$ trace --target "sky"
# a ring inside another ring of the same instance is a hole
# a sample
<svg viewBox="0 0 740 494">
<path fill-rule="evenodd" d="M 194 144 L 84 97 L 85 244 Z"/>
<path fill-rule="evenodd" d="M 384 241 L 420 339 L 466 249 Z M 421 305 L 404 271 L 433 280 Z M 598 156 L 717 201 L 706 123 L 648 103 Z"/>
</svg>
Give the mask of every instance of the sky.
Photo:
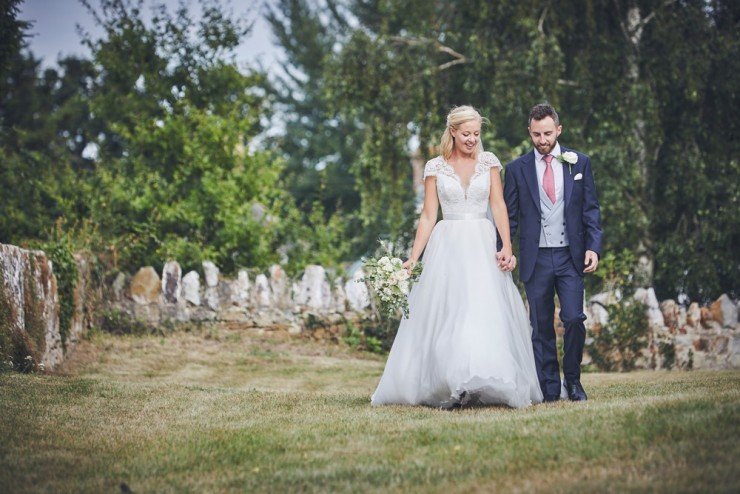
<svg viewBox="0 0 740 494">
<path fill-rule="evenodd" d="M 20 7 L 19 19 L 35 22 L 29 32 L 32 36 L 28 41 L 30 49 L 36 57 L 41 58 L 45 67 L 54 66 L 60 57 L 69 55 L 90 56 L 89 52 L 82 44 L 76 27 L 78 23 L 95 37 L 102 32 L 95 24 L 92 17 L 78 0 L 26 0 Z M 259 5 L 263 2 L 256 0 L 226 0 L 222 2 L 236 14 L 247 14 L 247 19 L 256 21 L 251 33 L 237 49 L 236 58 L 239 65 L 248 64 L 254 66 L 261 65 L 270 72 L 277 69 L 279 50 L 274 44 L 274 39 L 269 26 L 259 13 Z M 143 10 L 144 14 L 149 14 L 151 6 L 156 3 L 163 3 L 167 5 L 170 12 L 174 12 L 181 0 L 145 0 Z M 192 10 L 199 11 L 198 2 L 191 0 L 186 3 Z M 99 0 L 90 0 L 91 5 L 96 6 Z"/>
</svg>

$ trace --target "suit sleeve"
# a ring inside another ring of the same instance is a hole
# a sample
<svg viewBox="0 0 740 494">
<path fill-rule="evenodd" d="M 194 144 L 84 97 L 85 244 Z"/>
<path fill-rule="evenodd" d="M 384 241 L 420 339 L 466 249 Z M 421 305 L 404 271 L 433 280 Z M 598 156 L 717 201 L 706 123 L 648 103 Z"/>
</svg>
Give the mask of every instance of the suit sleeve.
<svg viewBox="0 0 740 494">
<path fill-rule="evenodd" d="M 583 216 L 583 223 L 585 235 L 585 246 L 586 250 L 593 250 L 600 258 L 602 255 L 602 230 L 600 218 L 600 206 L 598 200 L 590 159 L 587 158 L 583 171 L 584 189 Z"/>
<path fill-rule="evenodd" d="M 514 168 L 511 163 L 505 168 L 504 182 L 504 197 L 507 208 L 509 218 L 510 234 L 511 241 L 513 245 L 518 225 L 519 211 L 519 195 L 515 177 Z M 501 244 L 500 239 L 498 244 Z"/>
</svg>

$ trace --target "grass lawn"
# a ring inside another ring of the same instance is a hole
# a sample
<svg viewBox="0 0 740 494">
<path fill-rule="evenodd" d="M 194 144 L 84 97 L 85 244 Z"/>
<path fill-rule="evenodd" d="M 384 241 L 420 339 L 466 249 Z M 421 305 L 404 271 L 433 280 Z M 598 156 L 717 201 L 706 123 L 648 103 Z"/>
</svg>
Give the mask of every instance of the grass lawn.
<svg viewBox="0 0 740 494">
<path fill-rule="evenodd" d="M 217 328 L 177 333 L 167 337 L 96 335 L 83 343 L 58 375 L 0 374 L 0 492 L 119 492 L 123 482 L 133 492 L 499 492 L 740 492 L 740 371 L 646 372 L 584 375 L 583 381 L 591 400 L 585 403 L 561 402 L 522 409 L 480 408 L 449 412 L 421 407 L 369 407 L 369 398 L 382 371 L 384 359 L 331 344 L 322 344 Z"/>
</svg>

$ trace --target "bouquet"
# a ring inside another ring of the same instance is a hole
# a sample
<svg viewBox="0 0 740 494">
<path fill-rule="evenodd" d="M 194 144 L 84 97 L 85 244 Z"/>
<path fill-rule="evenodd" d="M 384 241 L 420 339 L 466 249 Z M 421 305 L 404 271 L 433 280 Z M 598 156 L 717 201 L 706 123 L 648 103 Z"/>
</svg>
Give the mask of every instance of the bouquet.
<svg viewBox="0 0 740 494">
<path fill-rule="evenodd" d="M 400 310 L 405 318 L 409 316 L 408 295 L 412 286 L 419 277 L 422 270 L 422 263 L 416 263 L 410 273 L 402 266 L 403 261 L 396 257 L 391 257 L 386 255 L 376 259 L 372 258 L 368 259 L 363 258 L 365 277 L 361 280 L 368 284 L 379 303 L 381 311 L 392 317 Z"/>
</svg>

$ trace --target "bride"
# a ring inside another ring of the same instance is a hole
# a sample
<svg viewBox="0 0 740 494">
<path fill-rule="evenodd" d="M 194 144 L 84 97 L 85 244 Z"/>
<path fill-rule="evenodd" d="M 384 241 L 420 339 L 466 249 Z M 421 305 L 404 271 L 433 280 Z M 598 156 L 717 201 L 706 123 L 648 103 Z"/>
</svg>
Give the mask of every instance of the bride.
<svg viewBox="0 0 740 494">
<path fill-rule="evenodd" d="M 441 155 L 427 162 L 424 170 L 425 194 L 423 208 L 410 257 L 403 265 L 410 270 L 424 251 L 424 270 L 409 294 L 410 316 L 401 322 L 382 377 L 371 399 L 373 405 L 396 404 L 420 404 L 448 409 L 469 405 L 506 405 L 519 408 L 543 401 L 533 357 L 530 325 L 523 302 L 510 273 L 514 266 L 507 213 L 499 173 L 502 166 L 496 156 L 489 152 L 483 152 L 480 137 L 482 116 L 470 105 L 453 108 L 447 117 L 447 126 L 441 138 Z M 486 216 L 489 203 L 504 247 L 497 254 L 494 224 Z M 443 219 L 436 224 L 438 208 L 441 204 Z"/>
</svg>

